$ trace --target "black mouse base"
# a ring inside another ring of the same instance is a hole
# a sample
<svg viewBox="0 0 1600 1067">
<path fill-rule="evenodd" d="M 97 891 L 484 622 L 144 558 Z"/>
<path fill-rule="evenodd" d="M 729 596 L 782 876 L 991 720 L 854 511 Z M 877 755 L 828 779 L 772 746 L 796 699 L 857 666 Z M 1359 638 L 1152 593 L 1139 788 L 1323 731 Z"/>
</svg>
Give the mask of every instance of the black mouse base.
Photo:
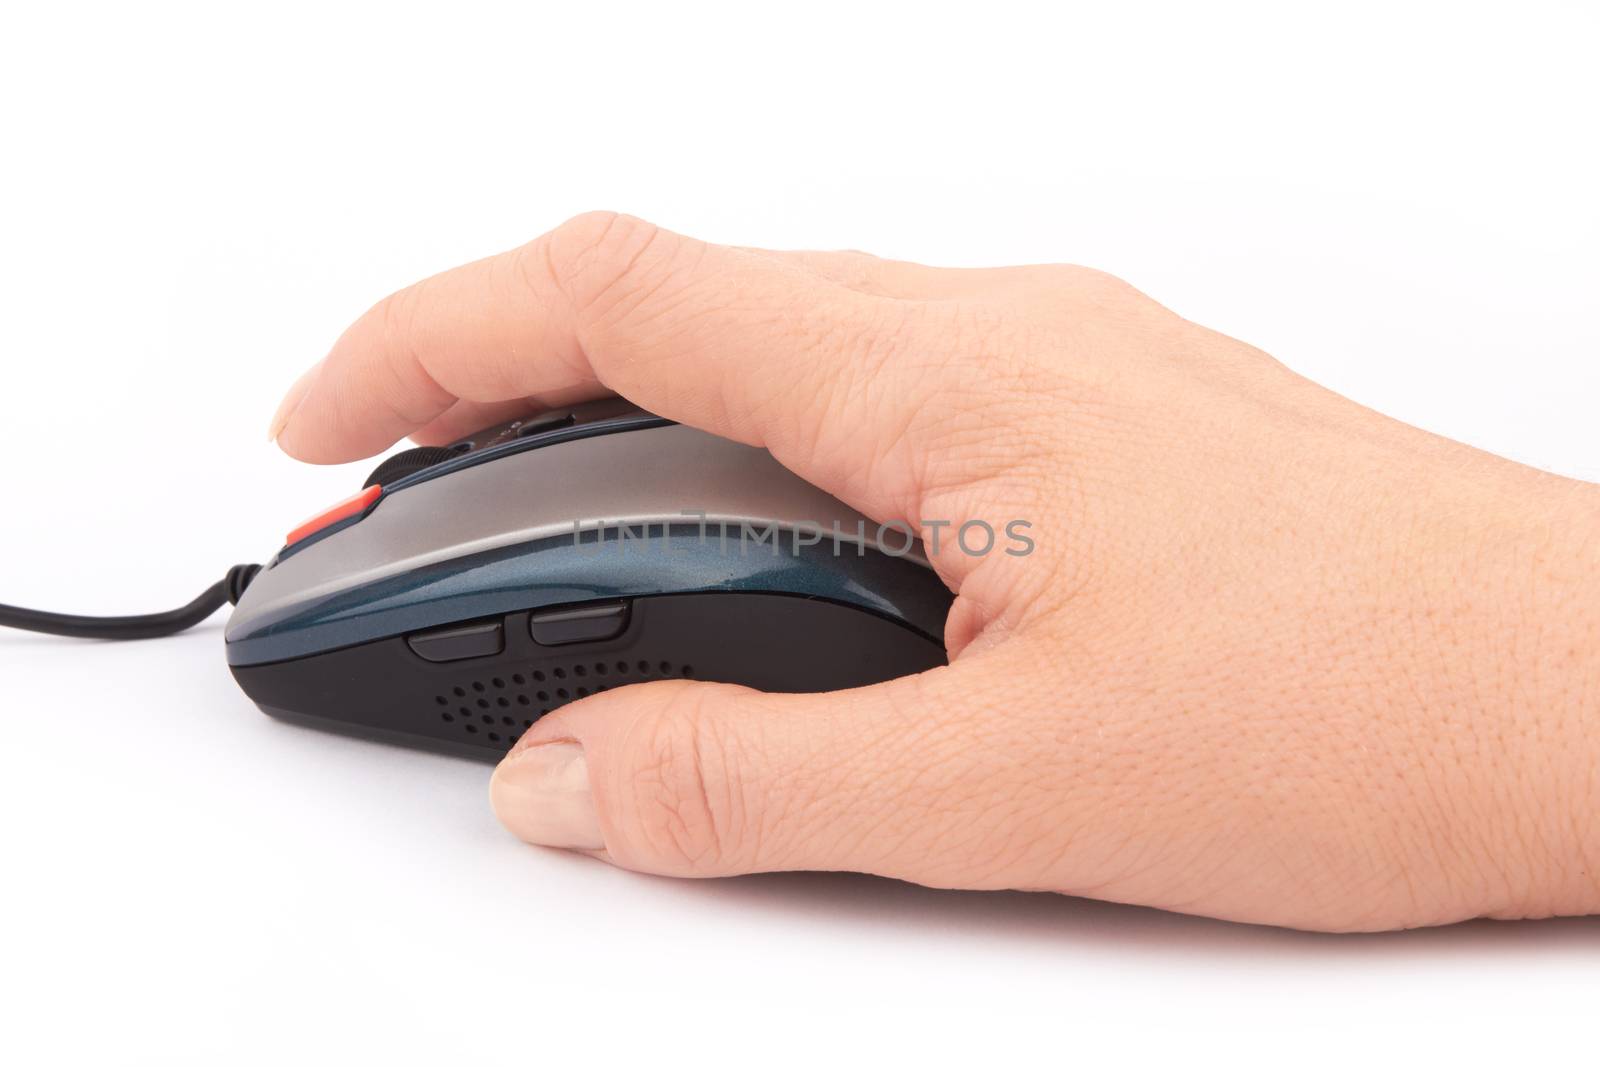
<svg viewBox="0 0 1600 1067">
<path fill-rule="evenodd" d="M 779 594 L 741 593 L 670 594 L 572 606 L 615 609 L 616 625 L 585 623 L 578 611 L 555 627 L 551 610 L 515 613 L 451 625 L 447 631 L 397 636 L 275 663 L 231 667 L 237 682 L 265 713 L 291 723 L 496 762 L 536 720 L 572 700 L 633 683 L 680 678 L 736 683 L 771 692 L 817 692 L 863 686 L 943 665 L 947 660 L 943 645 L 896 621 L 832 601 Z M 468 647 L 499 627 L 499 652 Z M 470 658 L 433 661 L 463 652 L 477 652 Z M 609 629 L 614 635 L 593 639 L 592 631 Z"/>
</svg>

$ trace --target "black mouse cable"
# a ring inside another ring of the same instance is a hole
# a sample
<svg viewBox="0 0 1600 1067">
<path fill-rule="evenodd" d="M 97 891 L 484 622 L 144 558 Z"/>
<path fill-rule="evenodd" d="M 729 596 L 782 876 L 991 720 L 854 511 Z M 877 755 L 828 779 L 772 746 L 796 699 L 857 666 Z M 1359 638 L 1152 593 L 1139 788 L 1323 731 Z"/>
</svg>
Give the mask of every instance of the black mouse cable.
<svg viewBox="0 0 1600 1067">
<path fill-rule="evenodd" d="M 97 617 L 53 613 L 0 604 L 0 626 L 66 637 L 129 640 L 163 637 L 183 631 L 203 621 L 226 603 L 235 605 L 261 568 L 259 564 L 239 564 L 230 568 L 224 577 L 183 607 L 167 612 L 138 615 Z"/>
</svg>

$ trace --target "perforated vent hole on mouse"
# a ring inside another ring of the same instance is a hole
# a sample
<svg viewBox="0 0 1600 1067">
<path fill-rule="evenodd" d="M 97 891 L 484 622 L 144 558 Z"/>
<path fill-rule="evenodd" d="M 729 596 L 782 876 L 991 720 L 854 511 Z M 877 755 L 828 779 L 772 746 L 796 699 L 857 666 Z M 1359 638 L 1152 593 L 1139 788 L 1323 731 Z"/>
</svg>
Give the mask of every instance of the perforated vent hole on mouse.
<svg viewBox="0 0 1600 1067">
<path fill-rule="evenodd" d="M 454 679 L 451 685 L 430 697 L 440 722 L 455 726 L 479 745 L 508 748 L 542 716 L 568 702 L 634 682 L 695 676 L 693 665 L 651 660 L 612 659 L 547 662 L 521 669 Z"/>
</svg>

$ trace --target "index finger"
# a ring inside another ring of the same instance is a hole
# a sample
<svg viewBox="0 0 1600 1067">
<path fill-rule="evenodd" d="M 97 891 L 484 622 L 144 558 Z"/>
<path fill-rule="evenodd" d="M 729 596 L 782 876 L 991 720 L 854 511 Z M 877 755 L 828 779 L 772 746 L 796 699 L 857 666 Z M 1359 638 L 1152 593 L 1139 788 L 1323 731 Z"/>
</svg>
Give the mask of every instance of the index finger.
<svg viewBox="0 0 1600 1067">
<path fill-rule="evenodd" d="M 276 439 L 289 454 L 313 462 L 342 462 L 368 456 L 432 422 L 462 400 L 481 404 L 611 391 L 668 418 L 771 450 L 779 460 L 824 489 L 860 498 L 863 460 L 903 428 L 927 388 L 924 375 L 885 371 L 890 350 L 900 347 L 916 302 L 874 298 L 780 258 L 694 240 L 624 215 L 583 215 L 520 248 L 437 275 L 383 300 L 348 329 L 287 405 Z"/>
</svg>

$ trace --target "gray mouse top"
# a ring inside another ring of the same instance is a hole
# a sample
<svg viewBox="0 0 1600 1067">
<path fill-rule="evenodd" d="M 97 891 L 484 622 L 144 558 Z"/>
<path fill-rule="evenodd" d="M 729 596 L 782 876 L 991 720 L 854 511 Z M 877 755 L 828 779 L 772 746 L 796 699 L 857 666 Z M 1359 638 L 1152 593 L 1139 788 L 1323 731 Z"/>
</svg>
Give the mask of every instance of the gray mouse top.
<svg viewBox="0 0 1600 1067">
<path fill-rule="evenodd" d="M 936 637 L 949 599 L 908 531 L 889 531 L 784 468 L 768 452 L 660 419 L 614 398 L 507 424 L 445 449 L 424 450 L 420 468 L 393 461 L 380 468 L 358 507 L 289 543 L 250 585 L 225 629 L 231 664 L 282 660 L 475 616 L 603 597 L 691 591 L 760 590 L 831 599 L 885 614 Z"/>
</svg>

